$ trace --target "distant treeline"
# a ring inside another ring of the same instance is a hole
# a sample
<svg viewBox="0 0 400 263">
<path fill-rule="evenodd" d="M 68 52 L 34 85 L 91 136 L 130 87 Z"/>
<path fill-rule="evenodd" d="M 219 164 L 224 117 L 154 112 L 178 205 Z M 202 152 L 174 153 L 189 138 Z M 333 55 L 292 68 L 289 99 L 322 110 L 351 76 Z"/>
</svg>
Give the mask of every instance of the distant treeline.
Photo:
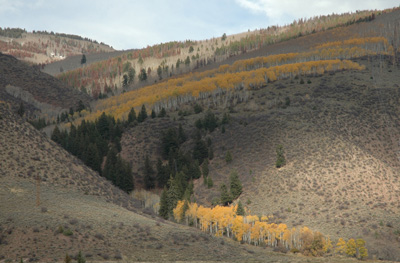
<svg viewBox="0 0 400 263">
<path fill-rule="evenodd" d="M 28 32 L 24 29 L 18 28 L 1 28 L 0 26 L 0 36 L 2 36 L 12 38 L 21 38 L 23 33 L 27 33 Z"/>
<path fill-rule="evenodd" d="M 36 30 L 38 31 L 33 30 L 32 33 L 35 34 L 51 35 L 55 36 L 68 38 L 78 40 L 82 40 L 97 44 L 99 44 L 96 40 L 93 40 L 86 37 L 84 38 L 78 35 L 62 33 L 54 33 L 52 30 L 51 32 Z M 100 44 L 105 45 L 107 45 L 102 42 Z"/>
<path fill-rule="evenodd" d="M 82 40 L 97 44 L 99 44 L 96 40 L 93 40 L 86 37 L 84 38 L 80 36 L 72 34 L 60 33 L 56 33 L 52 31 L 50 32 L 37 30 L 37 31 L 33 30 L 32 33 L 35 34 L 51 35 L 55 36 L 68 38 L 76 40 Z M 24 29 L 18 28 L 12 28 L 6 27 L 8 28 L 1 28 L 0 26 L 0 36 L 8 37 L 13 38 L 21 38 L 23 33 L 27 33 L 28 32 Z M 105 43 L 101 42 L 100 44 L 108 46 Z"/>
</svg>

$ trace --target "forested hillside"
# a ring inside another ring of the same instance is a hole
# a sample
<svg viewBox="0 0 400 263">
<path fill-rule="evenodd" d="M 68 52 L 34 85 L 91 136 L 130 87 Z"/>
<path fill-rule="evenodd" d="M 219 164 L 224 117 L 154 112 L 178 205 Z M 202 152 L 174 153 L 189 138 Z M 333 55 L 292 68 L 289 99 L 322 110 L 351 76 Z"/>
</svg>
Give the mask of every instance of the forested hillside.
<svg viewBox="0 0 400 263">
<path fill-rule="evenodd" d="M 161 44 L 130 52 L 117 57 L 93 64 L 89 67 L 78 69 L 60 74 L 59 78 L 68 84 L 78 89 L 82 89 L 97 98 L 101 94 L 108 94 L 117 93 L 124 89 L 139 87 L 193 70 L 211 66 L 217 63 L 224 63 L 225 59 L 258 50 L 265 50 L 269 45 L 308 35 L 326 31 L 333 28 L 346 28 L 350 25 L 373 21 L 380 15 L 396 11 L 395 8 L 382 11 L 362 11 L 337 15 L 322 16 L 308 19 L 300 19 L 287 26 L 275 26 L 230 36 L 224 34 L 220 37 L 201 41 L 172 42 Z M 142 71 L 146 74 L 144 78 Z"/>
</svg>

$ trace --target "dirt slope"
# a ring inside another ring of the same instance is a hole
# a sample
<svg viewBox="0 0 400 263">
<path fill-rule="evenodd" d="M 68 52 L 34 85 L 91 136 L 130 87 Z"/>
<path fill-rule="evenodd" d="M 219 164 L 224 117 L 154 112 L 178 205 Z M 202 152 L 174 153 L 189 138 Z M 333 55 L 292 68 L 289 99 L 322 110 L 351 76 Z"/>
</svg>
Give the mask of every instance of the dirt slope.
<svg viewBox="0 0 400 263">
<path fill-rule="evenodd" d="M 237 170 L 245 188 L 239 199 L 256 215 L 274 215 L 277 222 L 283 222 L 292 227 L 307 226 L 328 235 L 334 240 L 340 238 L 365 238 L 371 257 L 400 260 L 399 218 L 400 178 L 399 168 L 400 110 L 398 103 L 400 99 L 400 67 L 392 65 L 390 61 L 375 58 L 357 60 L 368 67 L 363 71 L 346 71 L 304 78 L 304 84 L 300 84 L 302 78 L 278 81 L 258 90 L 251 91 L 250 101 L 230 107 L 211 107 L 221 120 L 223 112 L 230 112 L 232 120 L 226 127 L 226 132 L 222 133 L 220 128 L 206 136 L 211 138 L 215 157 L 210 163 L 210 174 L 215 186 L 209 190 L 204 186 L 202 178 L 195 182 L 195 199 L 200 203 L 210 206 L 212 200 L 219 197 L 219 188 L 222 183 L 228 183 L 230 171 Z M 122 138 L 123 156 L 135 165 L 135 171 L 141 176 L 146 153 L 150 156 L 154 167 L 157 159 L 160 155 L 160 135 L 165 128 L 182 124 L 191 140 L 184 145 L 188 149 L 193 148 L 194 123 L 202 114 L 180 117 L 173 111 L 168 119 L 152 119 L 128 130 Z M 279 144 L 283 145 L 288 165 L 280 169 L 275 168 L 276 148 Z M 233 154 L 233 162 L 229 165 L 224 160 L 228 150 Z M 290 100 L 290 106 L 284 107 L 287 96 Z M 193 106 L 186 106 L 189 111 Z"/>
<path fill-rule="evenodd" d="M 238 262 L 248 261 L 257 262 L 275 262 L 279 260 L 290 262 L 306 262 L 308 258 L 279 254 L 263 249 L 240 244 L 228 239 L 211 237 L 193 228 L 175 224 L 141 213 L 135 208 L 136 202 L 99 176 L 11 112 L 6 104 L 0 103 L 0 194 L 1 198 L 0 207 L 0 262 L 18 261 L 22 258 L 26 261 L 49 262 L 63 262 L 66 253 L 75 258 L 80 250 L 89 262 L 106 261 L 131 262 L 142 261 L 161 262 L 170 261 L 215 261 Z M 40 205 L 36 207 L 36 176 L 40 177 L 39 191 L 40 195 Z M 345 262 L 339 258 L 336 262 Z M 315 262 L 323 262 L 322 258 Z"/>
<path fill-rule="evenodd" d="M 26 108 L 29 109 L 28 104 L 33 109 L 39 110 L 43 115 L 48 113 L 48 117 L 56 116 L 61 110 L 67 110 L 71 107 L 76 108 L 80 100 L 87 106 L 91 100 L 91 98 L 77 90 L 67 86 L 57 79 L 45 73 L 40 72 L 39 70 L 24 63 L 11 56 L 0 53 L 0 100 L 12 103 L 14 108 L 19 106 L 21 99 L 24 101 Z"/>
</svg>

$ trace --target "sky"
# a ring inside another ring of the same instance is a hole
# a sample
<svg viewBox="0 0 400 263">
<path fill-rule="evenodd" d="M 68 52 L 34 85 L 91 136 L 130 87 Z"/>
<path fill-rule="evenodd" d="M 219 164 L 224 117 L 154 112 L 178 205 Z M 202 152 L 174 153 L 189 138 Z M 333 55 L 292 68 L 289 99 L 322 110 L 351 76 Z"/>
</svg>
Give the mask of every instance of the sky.
<svg viewBox="0 0 400 263">
<path fill-rule="evenodd" d="M 147 46 L 171 41 L 198 40 L 220 37 L 223 33 L 230 34 L 240 33 L 249 30 L 264 28 L 273 25 L 283 25 L 288 24 L 300 18 L 307 18 L 335 13 L 352 12 L 358 10 L 385 9 L 399 6 L 398 0 L 268 0 L 110 0 L 0 0 L 0 27 L 15 27 L 24 28 L 28 31 L 37 30 L 44 30 L 78 35 L 106 43 L 119 50 L 142 48 Z"/>
</svg>

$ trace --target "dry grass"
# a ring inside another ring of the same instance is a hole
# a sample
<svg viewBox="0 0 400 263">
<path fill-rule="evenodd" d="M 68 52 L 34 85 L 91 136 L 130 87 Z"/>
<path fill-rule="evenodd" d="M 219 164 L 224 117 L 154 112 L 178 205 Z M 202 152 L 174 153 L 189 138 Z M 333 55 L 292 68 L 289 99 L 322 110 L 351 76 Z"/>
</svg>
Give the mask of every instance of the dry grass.
<svg viewBox="0 0 400 263">
<path fill-rule="evenodd" d="M 18 260 L 22 257 L 24 261 L 61 262 L 67 253 L 74 259 L 81 250 L 89 262 L 110 261 L 135 262 L 140 261 L 185 261 L 189 262 L 204 261 L 225 261 L 232 262 L 255 261 L 259 262 L 285 260 L 296 262 L 304 262 L 308 259 L 292 255 L 282 255 L 262 249 L 240 244 L 228 239 L 212 237 L 205 234 L 196 229 L 162 220 L 155 220 L 134 209 L 136 203 L 127 195 L 112 186 L 37 131 L 16 117 L 3 105 L 0 109 L 1 118 L 0 123 L 0 163 L 0 194 L 2 202 L 0 202 L 0 263 Z M 40 206 L 36 206 L 36 176 L 41 176 L 40 191 Z"/>
<path fill-rule="evenodd" d="M 399 257 L 398 250 L 399 240 L 393 229 L 400 229 L 396 214 L 400 213 L 397 201 L 400 197 L 398 147 L 400 124 L 398 120 L 400 109 L 397 105 L 400 98 L 396 85 L 400 82 L 400 69 L 385 62 L 382 71 L 375 57 L 371 62 L 361 58 L 358 62 L 366 64 L 367 70 L 360 72 L 349 71 L 304 78 L 304 84 L 300 84 L 300 79 L 286 80 L 270 84 L 266 87 L 252 92 L 249 103 L 235 104 L 231 110 L 231 123 L 225 126 L 226 132 L 222 134 L 220 129 L 206 136 L 211 138 L 215 157 L 210 163 L 210 174 L 215 186 L 209 189 L 203 185 L 202 178 L 195 182 L 195 197 L 198 202 L 209 206 L 214 198 L 219 196 L 219 185 L 228 181 L 229 174 L 233 169 L 237 170 L 244 185 L 244 192 L 240 198 L 254 214 L 275 214 L 275 222 L 284 222 L 291 226 L 308 226 L 329 235 L 334 241 L 339 237 L 363 237 L 367 242 L 370 254 L 376 257 L 395 259 Z M 195 131 L 194 122 L 201 116 L 193 114 L 182 118 L 171 112 L 169 118 L 151 120 L 129 130 L 123 137 L 123 154 L 133 163 L 139 164 L 136 169 L 140 170 L 144 163 L 141 156 L 147 153 L 152 156 L 154 167 L 156 158 L 160 156 L 160 134 L 164 127 L 183 125 L 191 138 Z M 274 168 L 277 144 L 283 144 L 288 164 L 280 169 Z M 220 117 L 230 109 L 220 107 L 213 107 L 215 113 Z M 225 155 L 228 150 L 233 154 L 233 163 L 226 164 Z M 182 146 L 189 151 L 194 144 L 190 140 Z M 290 98 L 290 107 L 283 107 L 286 97 Z M 372 224 L 378 225 L 376 230 L 371 229 Z M 186 109 L 190 111 L 191 107 L 187 105 Z"/>
</svg>

